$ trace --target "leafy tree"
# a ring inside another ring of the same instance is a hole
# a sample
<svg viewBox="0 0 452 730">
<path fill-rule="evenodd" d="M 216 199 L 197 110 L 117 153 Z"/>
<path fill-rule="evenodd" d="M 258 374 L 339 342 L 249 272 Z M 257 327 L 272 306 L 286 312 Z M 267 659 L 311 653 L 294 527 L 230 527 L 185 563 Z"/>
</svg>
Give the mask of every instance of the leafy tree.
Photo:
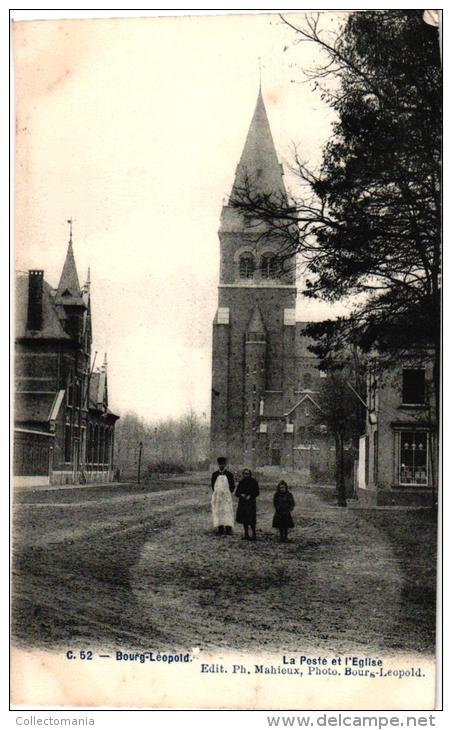
<svg viewBox="0 0 452 730">
<path fill-rule="evenodd" d="M 439 400 L 440 328 L 440 239 L 441 71 L 437 30 L 425 23 L 419 10 L 385 10 L 349 13 L 341 32 L 334 34 L 321 28 L 325 15 L 310 15 L 301 27 L 292 26 L 298 41 L 316 44 L 321 62 L 305 72 L 338 116 L 331 138 L 325 149 L 320 170 L 312 170 L 296 153 L 294 167 L 300 183 L 300 197 L 287 200 L 280 195 L 258 195 L 248 179 L 231 202 L 243 212 L 265 222 L 268 237 L 279 237 L 283 257 L 301 253 L 307 276 L 305 295 L 330 301 L 347 300 L 351 305 L 350 316 L 309 326 L 308 333 L 318 341 L 316 351 L 324 363 L 334 360 L 345 339 L 367 352 L 375 348 L 389 360 L 405 349 L 433 349 L 435 360 L 436 404 Z"/>
<path fill-rule="evenodd" d="M 334 435 L 336 448 L 336 486 L 338 497 L 338 505 L 347 507 L 345 480 L 345 456 L 344 449 L 346 442 L 355 441 L 362 431 L 363 412 L 356 394 L 350 386 L 350 382 L 346 371 L 335 370 L 323 382 L 321 390 L 318 396 L 318 400 L 321 410 L 321 417 L 329 432 Z"/>
<path fill-rule="evenodd" d="M 121 470 L 123 476 L 136 478 L 140 441 L 143 445 L 142 456 L 143 468 L 150 472 L 168 471 L 170 469 L 192 470 L 197 468 L 199 463 L 205 461 L 208 454 L 209 438 L 209 426 L 204 420 L 190 409 L 188 413 L 176 419 L 168 419 L 160 421 L 145 420 L 132 413 L 124 414 L 118 422 L 115 431 L 115 463 Z"/>
</svg>

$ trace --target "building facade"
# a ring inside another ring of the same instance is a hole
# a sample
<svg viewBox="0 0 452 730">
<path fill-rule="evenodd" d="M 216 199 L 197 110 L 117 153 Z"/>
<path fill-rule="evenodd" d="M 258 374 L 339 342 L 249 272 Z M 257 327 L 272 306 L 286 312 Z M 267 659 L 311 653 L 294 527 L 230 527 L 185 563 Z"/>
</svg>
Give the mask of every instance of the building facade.
<svg viewBox="0 0 452 730">
<path fill-rule="evenodd" d="M 100 371 L 94 372 L 91 365 L 92 342 L 90 284 L 89 277 L 84 287 L 80 287 L 71 237 L 58 287 L 54 289 L 46 282 L 43 270 L 34 270 L 16 277 L 15 389 L 14 465 L 13 470 L 16 486 L 69 483 L 101 480 L 110 481 L 113 476 L 113 448 L 115 423 L 118 417 L 108 408 L 107 371 L 106 358 Z"/>
<path fill-rule="evenodd" d="M 223 207 L 219 232 L 220 246 L 220 269 L 218 295 L 218 307 L 213 324 L 211 433 L 211 458 L 223 454 L 235 465 L 261 466 L 266 465 L 282 466 L 305 472 L 307 479 L 331 480 L 334 473 L 335 452 L 333 442 L 325 433 L 321 421 L 321 412 L 316 399 L 323 375 L 309 347 L 309 340 L 304 334 L 305 323 L 296 321 L 297 292 L 293 259 L 284 260 L 280 255 L 282 243 L 274 234 L 269 235 L 264 224 L 243 214 L 229 202 Z M 237 168 L 231 199 L 249 187 L 256 193 L 286 200 L 282 166 L 278 160 L 261 91 L 260 91 L 240 161 Z"/>
<path fill-rule="evenodd" d="M 399 365 L 387 371 L 371 371 L 368 376 L 367 393 L 368 415 L 365 434 L 360 439 L 358 470 L 358 494 L 360 499 L 369 503 L 382 505 L 401 504 L 431 505 L 438 481 L 437 434 L 433 380 L 433 363 L 431 358 L 425 356 L 419 357 L 402 357 Z"/>
</svg>

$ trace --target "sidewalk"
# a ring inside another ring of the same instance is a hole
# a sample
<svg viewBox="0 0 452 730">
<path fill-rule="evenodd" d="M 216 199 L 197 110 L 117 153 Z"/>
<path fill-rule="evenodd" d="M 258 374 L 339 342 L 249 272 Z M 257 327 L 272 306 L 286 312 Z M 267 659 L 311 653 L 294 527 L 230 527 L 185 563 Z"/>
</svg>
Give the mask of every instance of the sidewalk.
<svg viewBox="0 0 452 730">
<path fill-rule="evenodd" d="M 95 482 L 83 484 L 78 483 L 70 484 L 64 484 L 54 485 L 56 484 L 44 485 L 14 486 L 14 480 L 12 480 L 13 491 L 21 492 L 30 491 L 55 491 L 77 489 L 85 489 L 103 487 L 122 487 L 132 483 L 128 482 Z"/>
</svg>

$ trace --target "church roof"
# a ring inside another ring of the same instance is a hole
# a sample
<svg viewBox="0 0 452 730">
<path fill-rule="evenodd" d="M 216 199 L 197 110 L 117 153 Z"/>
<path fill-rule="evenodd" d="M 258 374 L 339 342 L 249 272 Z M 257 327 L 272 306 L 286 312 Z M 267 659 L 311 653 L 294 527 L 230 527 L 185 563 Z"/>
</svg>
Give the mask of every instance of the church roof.
<svg viewBox="0 0 452 730">
<path fill-rule="evenodd" d="M 282 167 L 278 160 L 262 95 L 260 88 L 256 105 L 236 174 L 231 197 L 247 184 L 254 192 L 266 194 L 286 195 L 283 179 Z"/>
<path fill-rule="evenodd" d="M 73 250 L 72 239 L 69 242 L 66 257 L 60 279 L 56 294 L 56 302 L 68 305 L 85 305 L 83 299 L 77 272 Z"/>
</svg>

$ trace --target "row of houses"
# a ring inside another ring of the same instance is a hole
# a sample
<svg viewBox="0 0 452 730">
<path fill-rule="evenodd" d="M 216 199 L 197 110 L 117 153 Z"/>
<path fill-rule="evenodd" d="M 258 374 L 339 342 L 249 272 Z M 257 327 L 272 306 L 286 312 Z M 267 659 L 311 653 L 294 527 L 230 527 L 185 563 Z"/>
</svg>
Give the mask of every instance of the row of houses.
<svg viewBox="0 0 452 730">
<path fill-rule="evenodd" d="M 113 459 L 115 424 L 119 417 L 109 409 L 107 361 L 106 354 L 100 367 L 96 368 L 92 360 L 91 286 L 89 272 L 86 283 L 81 288 L 75 262 L 71 235 L 58 287 L 54 290 L 45 279 L 43 270 L 31 270 L 27 273 L 18 273 L 16 279 L 15 346 L 15 369 L 14 476 L 16 486 L 58 484 L 103 481 L 112 481 L 114 471 Z"/>
</svg>

